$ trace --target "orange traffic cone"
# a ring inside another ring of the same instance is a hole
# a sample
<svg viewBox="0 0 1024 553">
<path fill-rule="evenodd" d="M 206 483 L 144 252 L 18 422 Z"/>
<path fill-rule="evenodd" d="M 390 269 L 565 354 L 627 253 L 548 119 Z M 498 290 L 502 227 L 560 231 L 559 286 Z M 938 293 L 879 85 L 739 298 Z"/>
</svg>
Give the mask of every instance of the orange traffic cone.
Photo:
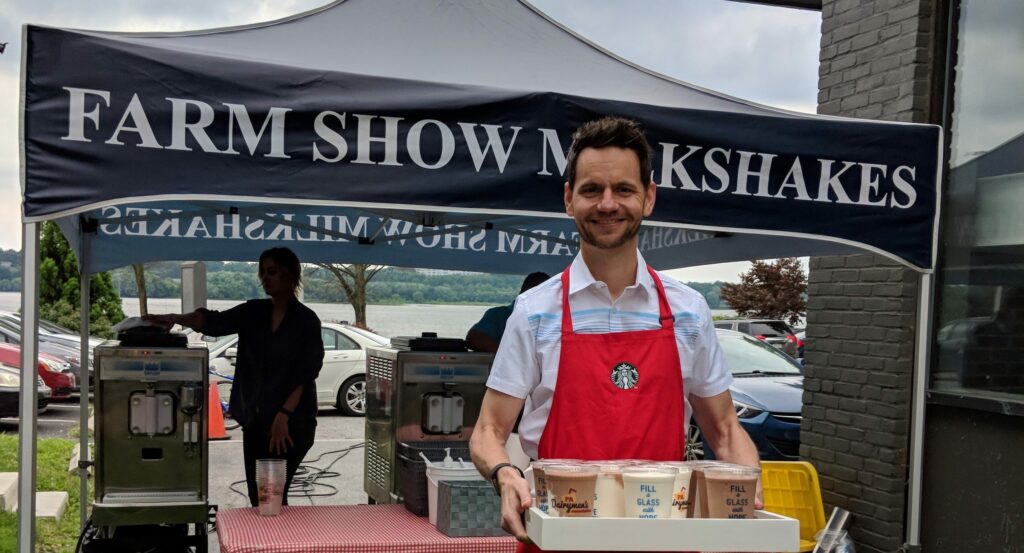
<svg viewBox="0 0 1024 553">
<path fill-rule="evenodd" d="M 231 438 L 226 433 L 224 420 L 218 388 L 215 382 L 209 382 L 208 407 L 208 440 L 221 440 Z"/>
</svg>

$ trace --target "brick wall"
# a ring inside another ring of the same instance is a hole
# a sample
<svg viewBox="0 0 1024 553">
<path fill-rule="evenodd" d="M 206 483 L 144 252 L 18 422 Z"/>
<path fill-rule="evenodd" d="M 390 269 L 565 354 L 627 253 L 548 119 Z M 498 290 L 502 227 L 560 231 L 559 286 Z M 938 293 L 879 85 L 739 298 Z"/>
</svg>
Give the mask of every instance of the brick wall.
<svg viewBox="0 0 1024 553">
<path fill-rule="evenodd" d="M 801 456 L 817 466 L 827 515 L 833 505 L 852 512 L 851 531 L 860 553 L 893 552 L 904 544 L 904 527 L 917 290 L 917 274 L 877 255 L 812 257 L 810 267 Z M 931 100 L 935 79 L 933 18 L 934 0 L 823 0 L 819 81 L 819 113 L 899 121 L 926 122 L 936 110 Z"/>
</svg>

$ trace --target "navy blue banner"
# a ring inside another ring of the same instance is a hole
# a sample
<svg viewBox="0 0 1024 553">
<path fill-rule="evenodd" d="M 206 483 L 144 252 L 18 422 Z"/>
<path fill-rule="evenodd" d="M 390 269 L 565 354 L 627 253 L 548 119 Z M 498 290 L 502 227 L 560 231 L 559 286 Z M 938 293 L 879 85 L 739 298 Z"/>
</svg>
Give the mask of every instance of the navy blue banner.
<svg viewBox="0 0 1024 553">
<path fill-rule="evenodd" d="M 24 137 L 26 165 L 24 215 L 33 221 L 136 200 L 159 199 L 257 200 L 392 209 L 550 216 L 564 213 L 562 194 L 566 150 L 572 130 L 585 121 L 607 114 L 627 115 L 643 123 L 653 150 L 657 203 L 650 222 L 714 231 L 822 239 L 884 253 L 923 269 L 933 266 L 940 131 L 939 127 L 800 116 L 762 116 L 668 108 L 539 92 L 509 91 L 292 68 L 141 45 L 108 37 L 31 26 L 28 31 Z"/>
</svg>

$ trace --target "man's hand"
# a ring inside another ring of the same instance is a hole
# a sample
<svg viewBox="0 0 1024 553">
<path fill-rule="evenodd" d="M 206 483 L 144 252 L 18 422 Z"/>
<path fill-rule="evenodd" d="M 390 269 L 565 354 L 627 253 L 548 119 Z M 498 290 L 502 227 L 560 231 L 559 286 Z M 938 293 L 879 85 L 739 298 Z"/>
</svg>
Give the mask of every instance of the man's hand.
<svg viewBox="0 0 1024 553">
<path fill-rule="evenodd" d="M 288 425 L 289 417 L 283 413 L 278 413 L 275 417 L 270 430 L 270 441 L 269 448 L 271 453 L 281 455 L 286 453 L 288 448 L 294 445 L 289 433 Z"/>
<path fill-rule="evenodd" d="M 502 529 L 512 535 L 520 542 L 529 543 L 529 539 L 523 521 L 523 513 L 533 504 L 527 481 L 514 469 L 510 467 L 505 467 L 499 471 L 497 476 L 501 493 Z"/>
</svg>

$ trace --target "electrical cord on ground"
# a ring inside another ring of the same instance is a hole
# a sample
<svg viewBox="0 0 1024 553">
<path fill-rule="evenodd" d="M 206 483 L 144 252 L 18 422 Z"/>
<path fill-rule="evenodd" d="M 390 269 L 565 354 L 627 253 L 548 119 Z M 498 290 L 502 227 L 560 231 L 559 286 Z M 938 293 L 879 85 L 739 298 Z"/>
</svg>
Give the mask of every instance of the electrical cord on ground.
<svg viewBox="0 0 1024 553">
<path fill-rule="evenodd" d="M 84 541 L 84 537 L 88 531 L 89 531 L 93 524 L 92 518 L 90 516 L 87 520 L 85 525 L 80 533 L 76 543 L 75 549 L 75 553 L 80 553 L 83 551 Z"/>
<path fill-rule="evenodd" d="M 329 497 L 337 494 L 338 490 L 335 486 L 319 480 L 339 477 L 340 473 L 330 470 L 337 462 L 355 450 L 365 447 L 365 441 L 345 448 L 322 453 L 315 458 L 300 464 L 292 480 L 288 493 L 290 499 L 305 497 L 312 503 L 314 497 Z M 229 488 L 240 495 L 248 501 L 249 497 L 247 491 L 243 491 L 235 486 L 246 485 L 246 479 L 230 483 Z M 338 454 L 325 468 L 321 469 L 313 465 L 329 455 Z"/>
</svg>

